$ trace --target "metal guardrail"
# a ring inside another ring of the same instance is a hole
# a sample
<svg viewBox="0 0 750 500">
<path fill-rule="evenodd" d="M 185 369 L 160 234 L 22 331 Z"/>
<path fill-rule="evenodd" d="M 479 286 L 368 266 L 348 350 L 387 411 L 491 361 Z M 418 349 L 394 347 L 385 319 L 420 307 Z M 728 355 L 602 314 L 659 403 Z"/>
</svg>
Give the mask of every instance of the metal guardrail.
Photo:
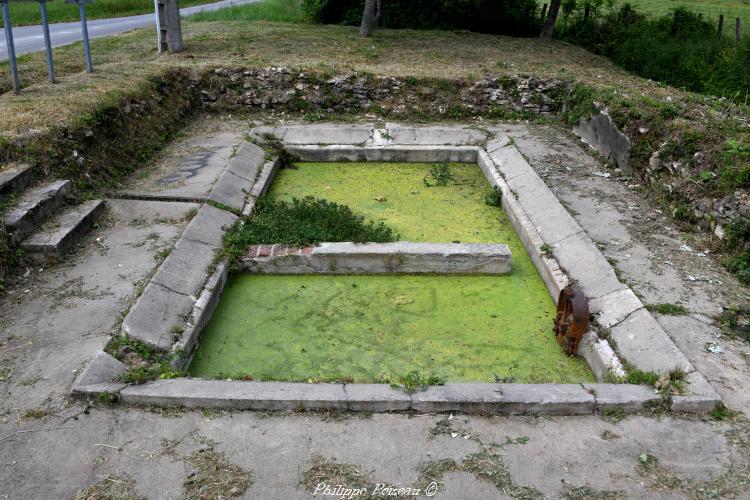
<svg viewBox="0 0 750 500">
<path fill-rule="evenodd" d="M 21 83 L 17 65 L 13 36 L 9 4 L 11 0 L 0 0 L 2 7 L 3 22 L 13 89 L 16 93 L 20 92 L 21 87 Z M 52 53 L 52 49 L 46 3 L 53 0 L 12 0 L 15 2 L 24 2 L 35 1 L 39 3 L 48 71 L 48 82 L 55 83 L 54 65 Z M 74 4 L 78 5 L 83 39 L 84 51 L 86 66 L 88 73 L 92 73 L 93 69 L 85 9 L 85 5 L 93 2 L 93 0 L 64 0 L 68 4 Z"/>
</svg>

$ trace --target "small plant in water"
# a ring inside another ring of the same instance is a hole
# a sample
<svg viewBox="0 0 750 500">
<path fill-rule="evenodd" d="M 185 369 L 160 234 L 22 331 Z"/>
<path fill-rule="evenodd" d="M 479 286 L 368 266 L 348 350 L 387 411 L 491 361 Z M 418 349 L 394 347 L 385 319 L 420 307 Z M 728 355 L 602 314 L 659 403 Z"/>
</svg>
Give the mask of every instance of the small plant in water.
<svg viewBox="0 0 750 500">
<path fill-rule="evenodd" d="M 426 177 L 422 180 L 426 187 L 440 186 L 447 186 L 450 181 L 454 181 L 456 180 L 450 169 L 450 166 L 446 163 L 441 163 L 439 164 L 435 164 L 431 167 L 430 172 L 431 181 Z"/>
<path fill-rule="evenodd" d="M 502 191 L 498 186 L 494 186 L 492 191 L 485 196 L 485 203 L 491 206 L 502 207 Z"/>
</svg>

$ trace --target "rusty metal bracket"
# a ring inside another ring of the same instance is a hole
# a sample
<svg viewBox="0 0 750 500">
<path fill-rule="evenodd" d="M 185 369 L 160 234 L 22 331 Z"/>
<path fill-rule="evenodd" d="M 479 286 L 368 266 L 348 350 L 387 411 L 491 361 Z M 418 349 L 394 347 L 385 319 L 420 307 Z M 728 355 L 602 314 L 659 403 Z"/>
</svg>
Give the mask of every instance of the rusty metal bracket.
<svg viewBox="0 0 750 500">
<path fill-rule="evenodd" d="M 577 285 L 570 285 L 561 291 L 557 306 L 557 314 L 554 324 L 554 328 L 557 341 L 568 355 L 572 355 L 576 354 L 581 338 L 588 330 L 590 313 L 589 312 L 588 300 L 582 290 Z"/>
</svg>

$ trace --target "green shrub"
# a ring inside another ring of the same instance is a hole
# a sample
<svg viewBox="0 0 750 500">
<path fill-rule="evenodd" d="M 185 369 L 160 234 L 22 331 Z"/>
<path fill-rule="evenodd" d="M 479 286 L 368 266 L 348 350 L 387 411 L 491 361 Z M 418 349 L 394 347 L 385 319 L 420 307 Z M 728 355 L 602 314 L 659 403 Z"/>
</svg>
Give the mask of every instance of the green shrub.
<svg viewBox="0 0 750 500">
<path fill-rule="evenodd" d="M 388 242 L 396 239 L 391 229 L 380 222 L 367 221 L 362 217 L 354 213 L 349 207 L 325 200 L 309 196 L 302 199 L 295 198 L 290 202 L 275 200 L 271 198 L 261 198 L 257 203 L 255 212 L 250 218 L 242 220 L 231 229 L 224 238 L 230 255 L 242 255 L 250 245 L 263 244 L 307 245 L 323 242 L 340 242 L 344 241 L 363 242 Z"/>
<path fill-rule="evenodd" d="M 735 273 L 740 280 L 745 283 L 750 283 L 750 217 L 739 217 L 725 227 L 725 238 L 724 245 L 726 253 L 728 254 L 727 267 L 731 272 Z"/>
<path fill-rule="evenodd" d="M 381 25 L 388 28 L 434 29 L 453 30 L 463 29 L 478 32 L 522 36 L 538 36 L 540 29 L 540 21 L 538 13 L 538 6 L 534 0 L 383 0 L 383 14 Z M 316 22 L 323 24 L 336 24 L 359 25 L 365 0 L 304 0 L 304 5 L 307 15 Z"/>
<path fill-rule="evenodd" d="M 557 35 L 566 41 L 580 45 L 596 53 L 606 56 L 622 67 L 641 76 L 696 92 L 711 93 L 741 100 L 746 98 L 750 83 L 750 37 L 737 48 L 730 38 L 717 37 L 713 23 L 706 20 L 700 15 L 681 7 L 662 17 L 651 19 L 635 11 L 631 5 L 625 4 L 618 10 L 602 15 L 599 7 L 591 9 L 588 18 L 583 13 L 585 3 L 581 0 L 566 0 L 562 11 L 563 21 Z"/>
</svg>

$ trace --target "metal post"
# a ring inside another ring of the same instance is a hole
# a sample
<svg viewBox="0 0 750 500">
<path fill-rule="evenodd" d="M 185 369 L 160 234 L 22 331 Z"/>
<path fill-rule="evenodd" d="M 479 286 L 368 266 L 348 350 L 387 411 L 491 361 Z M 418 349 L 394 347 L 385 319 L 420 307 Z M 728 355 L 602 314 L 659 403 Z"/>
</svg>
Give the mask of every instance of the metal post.
<svg viewBox="0 0 750 500">
<path fill-rule="evenodd" d="M 154 0 L 154 9 L 156 29 L 157 39 L 157 52 L 161 52 L 162 37 L 160 15 L 159 0 Z"/>
<path fill-rule="evenodd" d="M 48 81 L 51 83 L 55 83 L 54 69 L 52 51 L 51 40 L 50 36 L 46 5 L 46 0 L 40 0 L 40 7 L 41 17 L 44 39 L 47 62 L 48 70 Z"/>
<path fill-rule="evenodd" d="M 8 0 L 0 0 L 2 3 L 2 11 L 9 64 L 10 68 L 13 85 L 13 88 L 16 93 L 20 92 L 21 85 L 18 73 L 13 39 Z"/>
<path fill-rule="evenodd" d="M 82 0 L 78 0 L 79 11 L 80 15 L 82 31 L 84 49 L 86 62 L 87 72 L 89 73 L 93 73 L 93 64 L 92 64 L 90 47 L 88 34 L 86 14 L 85 13 L 85 5 Z"/>
<path fill-rule="evenodd" d="M 738 46 L 741 42 L 741 24 L 740 17 L 736 17 L 735 35 L 736 39 L 736 43 Z"/>
</svg>

